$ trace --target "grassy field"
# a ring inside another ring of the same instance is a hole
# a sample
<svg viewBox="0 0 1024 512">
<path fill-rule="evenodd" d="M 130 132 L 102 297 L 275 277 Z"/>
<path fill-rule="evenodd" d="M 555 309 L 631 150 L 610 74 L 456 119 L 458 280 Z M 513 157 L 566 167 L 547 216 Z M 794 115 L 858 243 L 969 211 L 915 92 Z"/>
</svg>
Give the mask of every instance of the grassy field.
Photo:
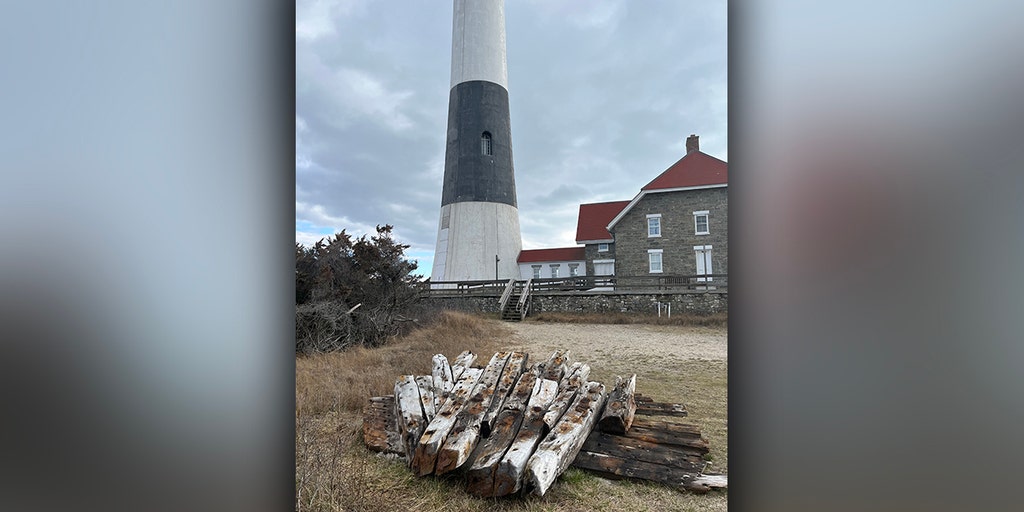
<svg viewBox="0 0 1024 512">
<path fill-rule="evenodd" d="M 458 511 L 646 511 L 727 510 L 727 494 L 719 492 L 698 496 L 651 483 L 607 480 L 577 469 L 569 469 L 543 498 L 534 496 L 481 499 L 467 494 L 458 476 L 415 478 L 402 461 L 381 457 L 364 448 L 361 433 L 361 410 L 368 397 L 391 394 L 396 377 L 402 373 L 429 374 L 432 354 L 443 353 L 450 359 L 467 348 L 485 358 L 503 348 L 522 348 L 522 340 L 516 340 L 505 323 L 458 313 L 446 313 L 438 324 L 376 349 L 360 349 L 296 358 L 296 509 L 303 511 L 335 510 L 380 512 L 393 510 Z M 618 374 L 638 373 L 638 391 L 659 400 L 685 403 L 691 415 L 687 421 L 700 425 L 711 446 L 709 472 L 727 473 L 726 361 L 698 360 L 646 360 L 641 356 L 618 358 L 613 347 L 596 347 L 591 355 L 574 354 L 592 366 L 591 379 L 607 383 Z M 661 329 L 684 329 L 688 327 L 665 326 Z"/>
</svg>

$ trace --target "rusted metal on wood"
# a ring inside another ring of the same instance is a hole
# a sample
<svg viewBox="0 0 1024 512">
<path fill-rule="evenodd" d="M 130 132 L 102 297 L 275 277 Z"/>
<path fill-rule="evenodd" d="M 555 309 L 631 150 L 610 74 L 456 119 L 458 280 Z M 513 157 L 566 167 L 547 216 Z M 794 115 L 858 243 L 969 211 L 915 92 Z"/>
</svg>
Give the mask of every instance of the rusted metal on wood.
<svg viewBox="0 0 1024 512">
<path fill-rule="evenodd" d="M 624 380 L 620 377 L 616 377 L 616 383 L 613 389 L 609 394 L 605 408 L 598 422 L 598 426 L 602 431 L 619 434 L 627 432 L 633 421 L 637 406 L 634 396 L 636 383 L 636 373 L 630 379 Z"/>
<path fill-rule="evenodd" d="M 529 479 L 533 493 L 543 496 L 554 481 L 572 463 L 597 421 L 597 417 L 605 399 L 605 386 L 597 382 L 589 382 L 580 391 L 577 398 L 559 421 L 537 448 L 527 463 L 525 478 Z"/>
<path fill-rule="evenodd" d="M 396 417 L 403 448 L 403 453 L 410 458 L 414 452 L 424 428 L 427 423 L 425 419 L 417 384 L 414 375 L 403 375 L 397 380 L 394 388 L 396 409 Z"/>
<path fill-rule="evenodd" d="M 475 453 L 467 474 L 467 491 L 477 496 L 486 497 L 494 496 L 494 473 L 502 459 L 516 437 L 524 418 L 524 412 L 535 390 L 539 390 L 541 383 L 535 369 L 521 374 L 511 395 L 497 417 L 487 439 L 482 441 Z"/>
<path fill-rule="evenodd" d="M 524 370 L 528 361 L 528 356 L 525 352 L 515 351 L 509 357 L 495 387 L 487 410 L 484 414 L 481 423 L 481 435 L 487 438 L 490 434 L 491 428 L 505 401 Z"/>
<path fill-rule="evenodd" d="M 449 397 L 435 415 L 432 421 L 427 425 L 411 458 L 411 466 L 416 476 L 424 476 L 434 472 L 436 464 L 437 454 L 448 435 L 455 422 L 456 415 L 462 410 L 470 394 L 477 382 L 478 373 L 467 369 L 456 382 Z"/>
<path fill-rule="evenodd" d="M 395 404 L 394 395 L 378 397 L 371 397 L 363 411 L 363 432 L 364 442 L 371 451 L 404 455 L 404 451 L 399 434 L 395 414 Z"/>
<path fill-rule="evenodd" d="M 537 446 L 547 433 L 547 427 L 543 420 L 544 414 L 557 392 L 557 382 L 545 379 L 537 379 L 534 390 L 525 410 L 521 426 L 512 443 L 495 470 L 494 475 L 493 496 L 504 496 L 518 491 L 521 487 L 527 461 Z"/>
<path fill-rule="evenodd" d="M 456 417 L 455 422 L 438 453 L 435 474 L 441 475 L 456 469 L 464 464 L 479 441 L 480 433 L 480 424 L 490 404 L 495 392 L 496 385 L 511 355 L 509 351 L 502 351 L 495 354 L 485 368 L 465 405 Z"/>
</svg>

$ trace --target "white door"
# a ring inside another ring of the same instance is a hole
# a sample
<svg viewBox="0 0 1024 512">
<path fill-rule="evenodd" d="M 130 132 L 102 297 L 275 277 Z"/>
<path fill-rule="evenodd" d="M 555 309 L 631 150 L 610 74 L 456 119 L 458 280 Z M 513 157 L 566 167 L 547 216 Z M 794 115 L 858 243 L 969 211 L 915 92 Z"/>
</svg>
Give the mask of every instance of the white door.
<svg viewBox="0 0 1024 512">
<path fill-rule="evenodd" d="M 712 265 L 712 254 L 711 252 L 712 246 L 694 246 L 696 261 L 696 274 L 699 276 L 713 274 Z M 701 282 L 711 281 L 713 278 L 698 277 L 696 281 Z"/>
<path fill-rule="evenodd" d="M 594 260 L 594 276 L 614 276 L 614 262 L 613 258 L 608 260 Z M 593 290 L 611 290 L 611 284 L 609 280 L 595 279 L 595 285 L 598 287 Z"/>
</svg>

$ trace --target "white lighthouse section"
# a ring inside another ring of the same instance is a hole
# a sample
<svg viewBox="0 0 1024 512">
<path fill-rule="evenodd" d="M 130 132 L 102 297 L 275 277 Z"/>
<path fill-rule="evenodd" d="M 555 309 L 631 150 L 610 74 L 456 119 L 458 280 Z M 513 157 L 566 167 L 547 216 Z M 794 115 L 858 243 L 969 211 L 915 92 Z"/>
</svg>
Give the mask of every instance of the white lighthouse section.
<svg viewBox="0 0 1024 512">
<path fill-rule="evenodd" d="M 462 82 L 478 80 L 489 81 L 508 89 L 507 78 L 505 34 L 504 0 L 454 0 L 451 88 Z"/>
<path fill-rule="evenodd" d="M 518 209 L 508 204 L 489 202 L 457 202 L 442 207 L 437 243 L 432 271 L 432 281 L 495 280 L 495 256 L 497 256 L 497 279 L 519 278 L 517 258 L 522 248 Z"/>
</svg>

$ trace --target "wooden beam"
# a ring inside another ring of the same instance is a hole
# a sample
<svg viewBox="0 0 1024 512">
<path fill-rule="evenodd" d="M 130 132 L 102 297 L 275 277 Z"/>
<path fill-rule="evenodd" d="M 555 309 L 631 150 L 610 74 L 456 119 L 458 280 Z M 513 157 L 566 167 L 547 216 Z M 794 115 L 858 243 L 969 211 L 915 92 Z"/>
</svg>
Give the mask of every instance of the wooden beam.
<svg viewBox="0 0 1024 512">
<path fill-rule="evenodd" d="M 437 411 L 446 399 L 451 390 L 454 385 L 455 378 L 453 374 L 452 369 L 446 357 L 442 354 L 435 354 L 432 359 L 432 370 L 431 375 L 433 383 L 434 393 L 434 409 Z"/>
<path fill-rule="evenodd" d="M 454 380 L 458 380 L 465 369 L 470 368 L 477 358 L 477 355 L 468 350 L 466 350 L 459 354 L 451 364 L 452 371 Z"/>
<path fill-rule="evenodd" d="M 707 442 L 702 439 L 691 441 L 692 445 L 686 444 L 662 444 L 628 436 L 605 433 L 595 430 L 588 437 L 582 447 L 582 451 L 604 454 L 622 458 L 678 467 L 699 472 L 704 466 L 703 456 L 707 453 Z"/>
<path fill-rule="evenodd" d="M 431 421 L 435 413 L 435 400 L 432 375 L 415 376 L 415 381 L 419 391 L 419 395 L 424 417 L 424 426 Z M 419 436 L 416 439 L 418 443 Z"/>
<path fill-rule="evenodd" d="M 490 435 L 491 428 L 503 405 L 525 368 L 528 361 L 528 353 L 516 351 L 511 354 L 497 383 L 487 410 L 483 416 L 480 427 L 481 435 L 486 438 Z"/>
<path fill-rule="evenodd" d="M 573 462 L 573 466 L 592 471 L 602 475 L 617 478 L 632 478 L 653 481 L 699 493 L 707 492 L 713 488 L 727 488 L 727 478 L 723 479 L 723 475 L 700 475 L 700 466 L 692 466 L 682 467 L 658 464 L 635 460 L 626 459 L 607 454 L 581 451 Z"/>
<path fill-rule="evenodd" d="M 426 427 L 415 449 L 411 462 L 412 469 L 417 476 L 424 476 L 433 473 L 435 469 L 437 454 L 451 429 L 454 424 L 456 415 L 461 411 L 472 390 L 476 384 L 479 373 L 466 369 L 456 382 L 449 397 L 436 413 L 434 418 Z"/>
<path fill-rule="evenodd" d="M 363 434 L 364 442 L 371 451 L 404 455 L 404 450 L 398 432 L 398 428 L 395 415 L 395 403 L 393 395 L 378 397 L 371 397 L 363 411 Z"/>
<path fill-rule="evenodd" d="M 636 415 L 659 416 L 684 417 L 688 415 L 686 408 L 683 404 L 663 403 L 654 401 L 653 399 L 642 395 L 636 392 L 635 397 L 637 405 Z"/>
<path fill-rule="evenodd" d="M 543 496 L 554 481 L 571 464 L 596 423 L 600 408 L 604 405 L 605 395 L 605 387 L 597 382 L 589 382 L 581 391 L 572 405 L 538 447 L 527 463 L 525 477 L 531 484 L 535 494 Z"/>
<path fill-rule="evenodd" d="M 580 388 L 586 383 L 590 373 L 590 366 L 584 363 L 577 362 L 573 364 L 569 371 L 559 384 L 558 393 L 545 413 L 543 420 L 549 430 L 553 428 L 557 423 L 566 410 L 575 399 Z"/>
<path fill-rule="evenodd" d="M 459 411 L 454 424 L 438 453 L 435 474 L 440 475 L 455 470 L 464 464 L 479 441 L 480 425 L 484 414 L 489 406 L 495 390 L 496 385 L 511 354 L 507 351 L 502 351 L 495 354 L 485 368 L 464 407 Z"/>
<path fill-rule="evenodd" d="M 494 473 L 493 496 L 504 496 L 518 491 L 521 487 L 526 465 L 535 448 L 547 433 L 547 428 L 543 418 L 546 410 L 556 395 L 558 382 L 545 379 L 538 379 L 536 386 L 527 405 L 520 429 L 510 447 L 502 458 Z"/>
<path fill-rule="evenodd" d="M 494 477 L 495 471 L 517 435 L 524 418 L 524 412 L 534 392 L 540 389 L 541 381 L 535 371 L 528 371 L 520 376 L 512 393 L 497 417 L 488 438 L 482 442 L 474 454 L 474 459 L 467 473 L 467 491 L 479 497 L 490 497 L 494 495 Z"/>
<path fill-rule="evenodd" d="M 410 461 L 426 423 L 418 389 L 414 375 L 403 375 L 396 382 L 394 387 L 396 411 L 396 415 L 400 437 L 402 441 L 403 453 Z"/>
<path fill-rule="evenodd" d="M 605 408 L 598 422 L 600 430 L 611 433 L 623 434 L 628 431 L 633 421 L 637 406 L 634 396 L 636 384 L 636 376 L 634 373 L 628 381 L 616 376 L 616 385 L 609 394 Z"/>
<path fill-rule="evenodd" d="M 567 369 L 567 364 L 570 351 L 556 350 L 544 364 L 541 375 L 541 378 L 558 382 L 562 379 Z"/>
</svg>

